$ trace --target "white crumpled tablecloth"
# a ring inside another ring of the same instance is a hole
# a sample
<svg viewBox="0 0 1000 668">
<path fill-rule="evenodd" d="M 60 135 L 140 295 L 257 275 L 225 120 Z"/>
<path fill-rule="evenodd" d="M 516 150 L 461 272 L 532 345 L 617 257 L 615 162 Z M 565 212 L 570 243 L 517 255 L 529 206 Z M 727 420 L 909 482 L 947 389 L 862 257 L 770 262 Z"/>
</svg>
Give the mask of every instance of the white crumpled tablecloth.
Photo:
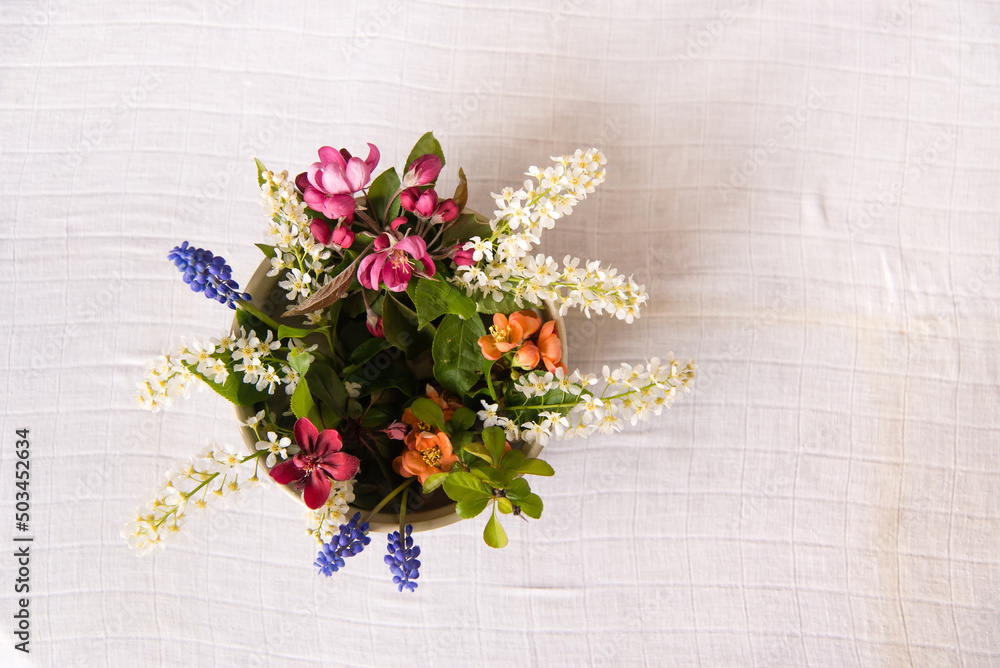
<svg viewBox="0 0 1000 668">
<path fill-rule="evenodd" d="M 13 0 L 0 8 L 0 259 L 0 355 L 2 554 L 13 551 L 14 430 L 31 429 L 31 655 L 38 666 L 994 666 L 1000 664 L 998 301 L 1000 294 L 1000 7 L 991 2 L 920 0 L 837 3 L 778 1 L 349 2 Z M 449 157 L 443 183 L 454 187 L 458 165 L 470 176 L 471 207 L 492 211 L 491 191 L 519 183 L 526 168 L 578 147 L 599 146 L 608 154 L 608 181 L 547 237 L 546 250 L 601 259 L 644 280 L 651 302 L 636 325 L 570 315 L 569 360 L 586 371 L 673 351 L 702 365 L 694 392 L 658 419 L 616 435 L 550 445 L 545 452 L 558 474 L 535 484 L 547 503 L 542 521 L 510 525 L 511 545 L 498 553 L 482 545 L 478 520 L 419 536 L 424 562 L 416 595 L 398 595 L 381 560 L 382 538 L 333 579 L 316 578 L 298 507 L 272 487 L 253 492 L 239 507 L 191 523 L 187 540 L 152 558 L 136 559 L 125 547 L 118 528 L 173 461 L 199 450 L 207 439 L 240 442 L 229 406 L 208 392 L 155 416 L 133 407 L 132 394 L 147 359 L 186 336 L 211 337 L 226 327 L 229 312 L 191 294 L 164 255 L 183 239 L 223 254 L 244 281 L 257 265 L 262 219 L 252 158 L 295 172 L 307 166 L 324 143 L 361 152 L 369 140 L 382 149 L 383 165 L 399 164 L 425 130 L 435 130 Z M 0 658 L 13 664 L 14 559 L 0 556 Z"/>
</svg>

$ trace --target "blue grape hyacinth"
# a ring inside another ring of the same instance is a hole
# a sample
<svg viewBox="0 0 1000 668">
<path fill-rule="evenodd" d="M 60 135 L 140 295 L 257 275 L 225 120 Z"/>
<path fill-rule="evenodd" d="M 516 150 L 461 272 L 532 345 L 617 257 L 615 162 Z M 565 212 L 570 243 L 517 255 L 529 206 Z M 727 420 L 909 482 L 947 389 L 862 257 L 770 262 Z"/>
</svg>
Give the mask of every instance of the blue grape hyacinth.
<svg viewBox="0 0 1000 668">
<path fill-rule="evenodd" d="M 340 526 L 340 531 L 338 535 L 333 537 L 330 542 L 323 545 L 314 564 L 319 568 L 319 573 L 328 577 L 345 565 L 345 558 L 357 555 L 370 543 L 371 539 L 367 534 L 369 526 L 368 522 L 359 522 L 361 513 L 355 513 L 349 522 Z"/>
<path fill-rule="evenodd" d="M 415 546 L 411 534 L 412 526 L 408 524 L 404 529 L 405 537 L 401 539 L 399 530 L 388 534 L 388 554 L 384 558 L 384 562 L 388 565 L 393 576 L 393 583 L 397 585 L 400 592 L 406 589 L 412 592 L 418 586 L 415 581 L 419 576 L 420 561 L 416 558 L 420 555 L 420 546 Z"/>
<path fill-rule="evenodd" d="M 182 273 L 184 282 L 190 285 L 193 291 L 202 293 L 206 298 L 217 300 L 235 310 L 237 302 L 250 300 L 249 293 L 240 293 L 238 283 L 232 279 L 232 269 L 221 256 L 216 256 L 210 251 L 204 249 L 191 247 L 185 240 L 181 245 L 173 248 L 168 257 Z"/>
</svg>

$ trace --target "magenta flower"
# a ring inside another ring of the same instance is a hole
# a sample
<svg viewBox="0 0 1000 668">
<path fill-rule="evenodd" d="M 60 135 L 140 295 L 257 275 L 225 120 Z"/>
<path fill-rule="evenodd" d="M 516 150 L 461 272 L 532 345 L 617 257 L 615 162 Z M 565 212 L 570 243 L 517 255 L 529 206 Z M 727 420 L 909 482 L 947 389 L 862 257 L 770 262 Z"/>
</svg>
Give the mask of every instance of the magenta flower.
<svg viewBox="0 0 1000 668">
<path fill-rule="evenodd" d="M 366 320 L 366 326 L 371 335 L 376 338 L 384 338 L 384 334 L 383 321 L 382 317 L 369 313 L 369 314 Z"/>
<path fill-rule="evenodd" d="M 343 248 L 348 248 L 353 244 L 356 234 L 350 230 L 349 222 L 352 216 L 349 216 L 345 221 L 337 225 L 333 230 L 327 221 L 319 219 L 313 219 L 310 223 L 310 229 L 314 238 L 322 244 L 326 246 L 334 245 Z"/>
<path fill-rule="evenodd" d="M 370 289 L 378 289 L 380 284 L 384 284 L 390 291 L 400 292 L 405 290 L 414 271 L 414 266 L 417 261 L 423 263 L 423 275 L 433 276 L 436 270 L 433 260 L 428 254 L 425 240 L 418 236 L 407 236 L 399 240 L 387 233 L 381 233 L 374 241 L 375 251 L 362 259 L 358 268 L 357 278 L 363 287 Z"/>
<path fill-rule="evenodd" d="M 442 163 L 440 158 L 433 154 L 426 154 L 414 160 L 409 169 L 404 175 L 402 182 L 402 188 L 406 189 L 415 186 L 420 186 L 429 184 L 434 182 L 438 176 L 442 168 Z"/>
<path fill-rule="evenodd" d="M 423 218 L 430 218 L 436 209 L 438 200 L 437 194 L 433 188 L 429 188 L 422 193 L 417 187 L 405 189 L 401 194 L 401 205 L 404 210 L 414 213 Z"/>
<path fill-rule="evenodd" d="M 459 267 L 466 266 L 472 266 L 475 262 L 473 257 L 474 251 L 471 249 L 465 249 L 463 244 L 457 244 L 451 248 L 453 252 L 451 257 L 452 261 Z"/>
<path fill-rule="evenodd" d="M 353 213 L 356 207 L 356 202 L 353 195 L 362 190 L 368 183 L 380 157 L 377 147 L 369 143 L 369 153 L 365 161 L 353 156 L 345 149 L 337 151 L 330 147 L 321 147 L 318 152 L 320 161 L 312 164 L 308 170 L 296 178 L 296 184 L 302 192 L 304 201 L 313 209 L 332 219 L 341 218 Z"/>
<path fill-rule="evenodd" d="M 458 217 L 459 213 L 458 207 L 453 199 L 450 198 L 439 202 L 431 218 L 431 224 L 435 224 L 448 223 L 454 220 Z"/>
<path fill-rule="evenodd" d="M 291 459 L 279 463 L 270 470 L 271 477 L 280 484 L 295 483 L 296 489 L 303 490 L 303 499 L 308 508 L 315 510 L 325 504 L 329 497 L 331 488 L 331 478 L 340 481 L 349 480 L 357 474 L 360 463 L 358 458 L 342 452 L 342 440 L 340 434 L 332 429 L 325 429 L 321 434 L 308 418 L 300 418 L 294 425 L 295 440 L 302 450 Z"/>
<path fill-rule="evenodd" d="M 396 421 L 388 426 L 384 431 L 389 437 L 390 439 L 403 440 L 411 430 L 411 426 L 401 421 Z"/>
</svg>

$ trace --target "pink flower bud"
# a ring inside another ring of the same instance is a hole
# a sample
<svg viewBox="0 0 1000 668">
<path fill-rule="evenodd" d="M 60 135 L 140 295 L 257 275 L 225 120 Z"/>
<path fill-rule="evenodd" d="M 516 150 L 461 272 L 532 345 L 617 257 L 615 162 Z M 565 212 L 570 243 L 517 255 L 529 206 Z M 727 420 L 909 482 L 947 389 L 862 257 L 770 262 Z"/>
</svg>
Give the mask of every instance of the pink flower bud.
<svg viewBox="0 0 1000 668">
<path fill-rule="evenodd" d="M 475 263 L 473 259 L 473 255 L 474 251 L 471 249 L 466 249 L 462 248 L 462 244 L 457 244 L 452 248 L 456 249 L 452 256 L 452 261 L 458 266 L 471 266 Z"/>
<path fill-rule="evenodd" d="M 412 187 L 404 190 L 400 195 L 402 208 L 409 212 L 414 212 L 417 200 L 419 199 L 421 193 L 420 188 Z"/>
<path fill-rule="evenodd" d="M 398 440 L 403 440 L 410 431 L 410 426 L 402 422 L 398 421 L 388 426 L 384 431 L 391 439 Z"/>
<path fill-rule="evenodd" d="M 416 200 L 414 207 L 414 212 L 422 218 L 430 218 L 435 212 L 437 205 L 437 195 L 433 188 L 429 188 Z"/>
<path fill-rule="evenodd" d="M 378 338 L 384 338 L 383 322 L 381 317 L 377 316 L 370 312 L 369 313 L 366 322 L 366 327 L 373 337 Z"/>
<path fill-rule="evenodd" d="M 448 223 L 454 220 L 458 217 L 459 213 L 457 206 L 453 199 L 449 198 L 439 203 L 437 208 L 432 217 L 432 224 Z"/>
<path fill-rule="evenodd" d="M 441 158 L 433 154 L 426 154 L 414 160 L 409 169 L 404 176 L 402 185 L 405 189 L 414 186 L 426 185 L 434 182 L 440 173 L 442 166 Z"/>
<path fill-rule="evenodd" d="M 339 224 L 332 232 L 330 240 L 333 244 L 345 249 L 350 247 L 354 242 L 356 235 L 350 229 L 349 224 Z"/>
<path fill-rule="evenodd" d="M 332 233 L 329 225 L 326 221 L 319 219 L 312 219 L 310 223 L 310 230 L 314 238 L 322 245 L 330 245 L 331 237 Z"/>
</svg>

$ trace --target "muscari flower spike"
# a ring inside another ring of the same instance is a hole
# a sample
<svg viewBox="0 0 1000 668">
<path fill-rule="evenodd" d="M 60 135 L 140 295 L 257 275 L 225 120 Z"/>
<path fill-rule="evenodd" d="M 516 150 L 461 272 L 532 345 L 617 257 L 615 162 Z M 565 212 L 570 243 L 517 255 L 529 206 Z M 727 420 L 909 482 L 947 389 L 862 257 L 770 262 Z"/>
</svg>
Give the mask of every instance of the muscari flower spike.
<svg viewBox="0 0 1000 668">
<path fill-rule="evenodd" d="M 416 589 L 417 585 L 415 581 L 419 576 L 420 561 L 416 558 L 420 555 L 420 546 L 415 546 L 411 534 L 412 526 L 408 524 L 404 529 L 405 538 L 401 539 L 399 530 L 388 534 L 388 544 L 387 549 L 389 554 L 384 557 L 384 561 L 388 565 L 393 576 L 393 583 L 397 585 L 400 592 L 407 588 L 411 592 Z"/>
<path fill-rule="evenodd" d="M 369 526 L 368 522 L 359 522 L 361 513 L 355 513 L 348 523 L 340 525 L 340 533 L 329 542 L 323 545 L 314 564 L 319 568 L 319 573 L 328 577 L 345 565 L 345 558 L 357 555 L 370 543 L 371 539 L 367 534 Z"/>
<path fill-rule="evenodd" d="M 238 283 L 232 279 L 232 269 L 221 256 L 216 256 L 210 251 L 204 249 L 191 247 L 185 240 L 181 245 L 173 248 L 168 257 L 183 274 L 183 280 L 196 292 L 201 292 L 207 298 L 216 300 L 235 310 L 237 301 L 250 301 L 249 293 L 240 293 Z"/>
</svg>

